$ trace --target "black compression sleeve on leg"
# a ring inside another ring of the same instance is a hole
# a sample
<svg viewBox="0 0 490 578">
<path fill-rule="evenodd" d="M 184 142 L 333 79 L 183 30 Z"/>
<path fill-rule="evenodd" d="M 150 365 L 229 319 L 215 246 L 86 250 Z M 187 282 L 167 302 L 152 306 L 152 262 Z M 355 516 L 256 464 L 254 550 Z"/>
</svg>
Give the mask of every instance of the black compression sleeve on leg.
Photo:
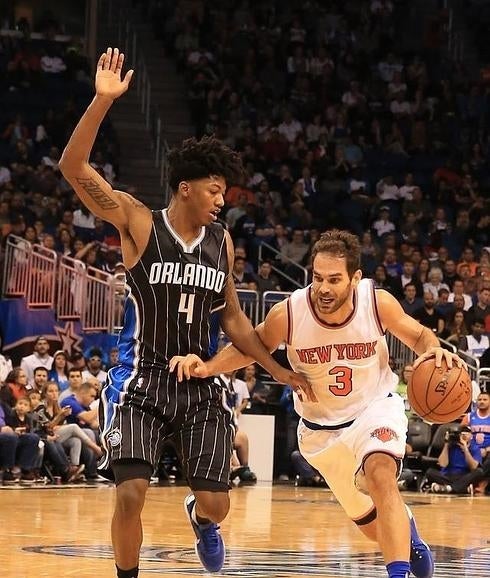
<svg viewBox="0 0 490 578">
<path fill-rule="evenodd" d="M 138 578 L 139 568 L 137 567 L 128 570 L 124 570 L 120 569 L 116 564 L 117 574 L 117 578 Z"/>
<path fill-rule="evenodd" d="M 111 466 L 114 474 L 115 482 L 116 486 L 126 481 L 136 479 L 144 479 L 150 481 L 153 471 L 153 467 L 150 463 L 140 459 L 120 459 L 112 462 Z"/>
<path fill-rule="evenodd" d="M 355 520 L 353 520 L 356 525 L 361 526 L 368 524 L 376 519 L 377 515 L 377 511 L 374 507 L 367 515 L 362 518 Z"/>
</svg>

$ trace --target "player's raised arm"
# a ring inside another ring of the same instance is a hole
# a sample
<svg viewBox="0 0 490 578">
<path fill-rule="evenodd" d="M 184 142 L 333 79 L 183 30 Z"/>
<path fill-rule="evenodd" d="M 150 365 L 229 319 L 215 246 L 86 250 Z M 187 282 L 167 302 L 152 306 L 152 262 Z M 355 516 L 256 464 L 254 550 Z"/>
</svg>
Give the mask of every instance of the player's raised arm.
<svg viewBox="0 0 490 578">
<path fill-rule="evenodd" d="M 101 123 L 114 101 L 127 90 L 133 74 L 131 69 L 121 78 L 124 55 L 116 49 L 109 48 L 101 56 L 98 62 L 95 83 L 96 95 L 80 120 L 66 146 L 59 164 L 60 170 L 72 186 L 83 203 L 93 214 L 115 225 L 122 234 L 136 234 L 151 223 L 151 211 L 130 195 L 114 189 L 89 163 L 89 157 Z"/>
<path fill-rule="evenodd" d="M 459 356 L 441 347 L 438 338 L 429 328 L 425 327 L 409 315 L 405 313 L 398 301 L 390 294 L 383 290 L 376 290 L 376 296 L 380 318 L 382 326 L 409 347 L 419 356 L 414 363 L 414 368 L 424 360 L 435 355 L 436 361 L 436 366 L 440 366 L 442 358 L 444 357 L 450 369 L 455 361 L 459 368 L 465 364 Z"/>
</svg>

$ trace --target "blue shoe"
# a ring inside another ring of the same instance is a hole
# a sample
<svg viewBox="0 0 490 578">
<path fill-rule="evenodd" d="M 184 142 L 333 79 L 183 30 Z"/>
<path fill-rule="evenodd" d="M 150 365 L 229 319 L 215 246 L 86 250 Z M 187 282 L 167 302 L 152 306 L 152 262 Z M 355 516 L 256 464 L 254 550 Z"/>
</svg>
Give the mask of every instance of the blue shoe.
<svg viewBox="0 0 490 578">
<path fill-rule="evenodd" d="M 429 547 L 419 536 L 417 530 L 414 519 L 410 518 L 411 538 L 410 565 L 412 574 L 417 578 L 432 578 L 434 571 L 434 559 Z"/>
<path fill-rule="evenodd" d="M 214 523 L 204 524 L 197 524 L 192 517 L 192 513 L 196 500 L 193 494 L 189 494 L 184 501 L 184 508 L 196 536 L 195 547 L 196 553 L 205 569 L 209 572 L 219 572 L 223 567 L 225 556 L 225 545 L 219 531 L 219 525 Z"/>
</svg>

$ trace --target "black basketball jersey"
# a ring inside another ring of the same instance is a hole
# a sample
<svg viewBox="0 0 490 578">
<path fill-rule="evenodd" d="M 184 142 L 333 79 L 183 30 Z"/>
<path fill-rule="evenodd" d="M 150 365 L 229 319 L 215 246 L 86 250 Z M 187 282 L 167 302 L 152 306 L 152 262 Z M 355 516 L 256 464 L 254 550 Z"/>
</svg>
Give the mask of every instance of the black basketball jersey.
<svg viewBox="0 0 490 578">
<path fill-rule="evenodd" d="M 120 362 L 124 365 L 139 369 L 166 368 L 172 356 L 194 353 L 203 359 L 208 359 L 210 322 L 211 313 L 223 307 L 225 303 L 224 294 L 229 270 L 225 235 L 222 226 L 214 223 L 203 227 L 197 238 L 188 246 L 173 229 L 168 219 L 167 209 L 153 212 L 153 224 L 147 247 L 137 264 L 126 273 L 127 294 L 125 303 L 124 322 L 119 339 Z"/>
</svg>

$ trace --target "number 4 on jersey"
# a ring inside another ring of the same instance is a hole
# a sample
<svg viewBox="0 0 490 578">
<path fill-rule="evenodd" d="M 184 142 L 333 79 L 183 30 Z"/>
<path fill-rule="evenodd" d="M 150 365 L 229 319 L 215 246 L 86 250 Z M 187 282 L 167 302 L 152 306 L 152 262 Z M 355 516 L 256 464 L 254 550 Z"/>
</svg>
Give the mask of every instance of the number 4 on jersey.
<svg viewBox="0 0 490 578">
<path fill-rule="evenodd" d="M 178 310 L 179 313 L 186 313 L 186 323 L 191 324 L 193 319 L 194 307 L 195 294 L 182 293 L 180 299 Z"/>
</svg>

